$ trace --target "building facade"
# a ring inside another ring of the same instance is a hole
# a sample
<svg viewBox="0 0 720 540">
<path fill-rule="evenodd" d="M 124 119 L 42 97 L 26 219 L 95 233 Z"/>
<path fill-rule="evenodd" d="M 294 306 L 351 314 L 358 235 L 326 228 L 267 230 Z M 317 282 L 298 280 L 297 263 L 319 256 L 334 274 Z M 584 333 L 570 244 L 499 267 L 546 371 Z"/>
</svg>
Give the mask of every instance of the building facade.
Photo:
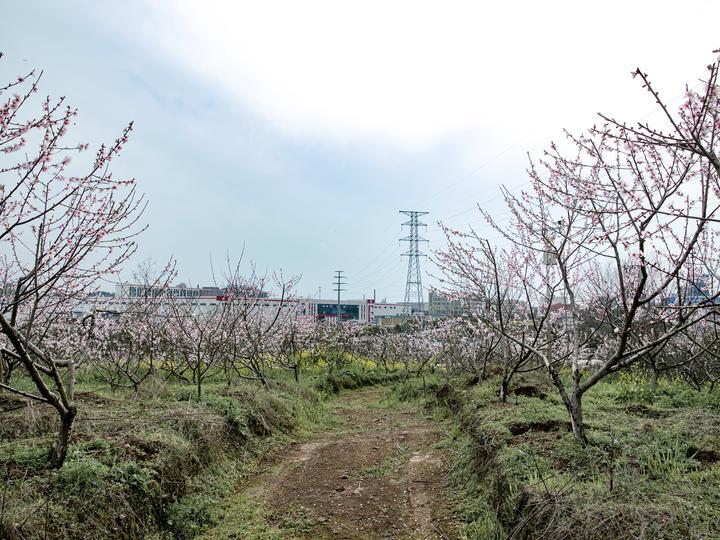
<svg viewBox="0 0 720 540">
<path fill-rule="evenodd" d="M 125 283 L 116 286 L 114 293 L 94 294 L 73 310 L 78 315 L 86 314 L 96 310 L 111 313 L 122 313 L 127 311 L 140 300 L 150 297 L 159 298 L 159 302 L 188 302 L 201 312 L 212 312 L 230 300 L 225 289 L 214 287 L 189 287 L 183 284 L 171 287 L 149 287 L 138 284 Z M 325 299 L 292 298 L 288 299 L 272 298 L 267 292 L 256 290 L 247 290 L 240 293 L 244 301 L 254 302 L 254 308 L 274 313 L 279 309 L 297 309 L 300 314 L 309 316 L 319 320 L 337 321 L 338 313 L 338 305 L 335 300 Z M 378 303 L 371 299 L 343 300 L 340 304 L 340 320 L 345 321 L 356 321 L 362 324 L 379 324 L 384 317 L 397 316 L 404 312 L 405 305 L 401 303 Z"/>
</svg>

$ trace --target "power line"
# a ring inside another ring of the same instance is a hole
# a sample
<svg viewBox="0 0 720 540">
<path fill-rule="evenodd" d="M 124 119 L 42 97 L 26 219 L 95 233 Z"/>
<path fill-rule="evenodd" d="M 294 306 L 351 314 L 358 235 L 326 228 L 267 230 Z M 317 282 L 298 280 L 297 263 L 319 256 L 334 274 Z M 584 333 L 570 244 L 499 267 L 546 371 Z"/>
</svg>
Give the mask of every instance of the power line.
<svg viewBox="0 0 720 540">
<path fill-rule="evenodd" d="M 354 282 L 354 286 L 358 288 L 363 288 L 369 285 L 375 285 L 392 276 L 393 274 L 396 278 L 396 272 L 402 268 L 402 260 L 397 257 L 390 266 L 378 268 L 377 271 L 360 281 Z"/>
<path fill-rule="evenodd" d="M 395 264 L 387 270 L 388 263 L 398 249 L 391 250 L 388 256 L 384 256 L 394 241 L 392 240 L 370 259 L 366 259 L 360 271 L 360 284 L 369 283 L 376 283 L 388 276 L 389 270 L 395 270 Z M 473 177 L 481 170 L 515 147 L 537 139 L 532 136 L 511 144 L 482 162 L 481 164 L 435 191 L 430 197 L 434 198 L 444 192 Z M 482 207 L 502 197 L 502 193 L 499 193 L 471 207 L 454 213 L 440 219 L 439 221 L 449 221 L 468 213 L 477 210 L 478 206 Z M 530 180 L 527 180 L 507 190 L 511 192 L 530 184 Z M 464 227 L 484 221 L 483 218 L 467 222 L 455 228 Z M 684 96 L 684 92 L 672 98 L 668 103 L 673 103 Z M 442 230 L 439 226 L 428 228 L 427 232 L 430 233 Z M 654 108 L 639 119 L 647 118 L 656 112 Z M 381 236 L 385 236 L 393 227 L 389 227 Z M 363 259 L 365 254 L 358 254 L 357 259 Z M 383 269 L 387 269 L 376 277 L 375 276 Z M 502 218 L 501 222 L 508 221 L 508 218 Z M 511 178 L 517 178 L 522 175 L 518 175 Z M 374 263 L 381 259 L 379 264 Z M 418 274 L 419 272 L 419 260 L 418 262 Z M 368 272 L 364 270 L 371 268 Z M 507 215 L 503 213 L 501 217 Z"/>
<path fill-rule="evenodd" d="M 504 196 L 501 190 L 499 193 L 481 202 L 478 202 L 473 206 L 461 211 L 457 212 L 437 221 L 444 223 L 455 218 L 473 211 L 477 211 L 492 202 Z M 506 190 L 511 193 L 531 183 L 530 179 L 525 181 Z M 435 230 L 441 230 L 440 226 L 429 228 L 430 231 Z"/>
<path fill-rule="evenodd" d="M 496 161 L 500 157 L 521 144 L 525 145 L 526 143 L 540 139 L 540 136 L 529 136 L 521 139 L 521 140 L 513 142 L 500 151 L 487 158 L 479 165 L 468 172 L 462 175 L 455 180 L 448 183 L 432 194 L 428 199 L 434 199 L 440 194 L 470 178 L 478 172 L 486 167 L 491 163 Z"/>
<path fill-rule="evenodd" d="M 364 276 L 373 272 L 373 270 L 367 271 L 370 267 L 377 267 L 377 264 L 382 264 L 396 252 L 399 248 L 399 244 L 396 244 L 397 240 L 393 238 L 373 257 L 366 260 L 365 264 L 356 270 L 358 276 Z M 394 249 L 386 257 L 385 255 L 388 249 L 393 246 L 394 243 L 395 245 Z M 380 263 L 374 264 L 384 256 L 385 256 Z"/>
<path fill-rule="evenodd" d="M 400 245 L 396 245 L 396 247 L 386 256 L 379 262 L 361 274 L 357 277 L 356 283 L 361 281 L 365 281 L 369 277 L 375 274 L 383 268 L 387 267 L 390 262 L 398 260 L 396 258 L 397 253 L 400 249 Z"/>
</svg>

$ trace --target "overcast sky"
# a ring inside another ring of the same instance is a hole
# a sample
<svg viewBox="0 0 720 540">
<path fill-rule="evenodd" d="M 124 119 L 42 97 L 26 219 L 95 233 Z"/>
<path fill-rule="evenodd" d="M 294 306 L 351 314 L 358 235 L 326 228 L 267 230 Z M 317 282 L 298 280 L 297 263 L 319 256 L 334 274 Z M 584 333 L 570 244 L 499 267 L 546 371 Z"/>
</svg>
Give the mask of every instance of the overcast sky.
<svg viewBox="0 0 720 540">
<path fill-rule="evenodd" d="M 0 0 L 0 50 L 7 54 L 0 64 L 0 83 L 34 67 L 45 69 L 41 92 L 66 97 L 79 111 L 76 138 L 93 144 L 114 139 L 129 120 L 135 121 L 135 130 L 114 171 L 135 178 L 150 200 L 136 263 L 150 256 L 161 264 L 174 255 L 182 280 L 196 285 L 211 282 L 210 255 L 215 262 L 242 254 L 263 269 L 303 275 L 298 293 L 331 298 L 333 270 L 346 270 L 349 296 L 403 299 L 407 262 L 402 258 L 400 210 L 427 210 L 429 251 L 443 246 L 436 221 L 486 230 L 474 207 L 477 202 L 504 218 L 497 187 L 519 188 L 526 182 L 527 152 L 537 156 L 550 141 L 561 139 L 563 127 L 576 131 L 593 125 L 600 110 L 628 121 L 652 119 L 653 104 L 629 73 L 638 65 L 648 72 L 667 100 L 677 105 L 686 83 L 695 85 L 720 44 L 712 24 L 720 14 L 717 1 L 493 2 L 341 1 L 97 0 Z M 430 261 L 423 261 L 425 271 L 432 273 Z"/>
</svg>

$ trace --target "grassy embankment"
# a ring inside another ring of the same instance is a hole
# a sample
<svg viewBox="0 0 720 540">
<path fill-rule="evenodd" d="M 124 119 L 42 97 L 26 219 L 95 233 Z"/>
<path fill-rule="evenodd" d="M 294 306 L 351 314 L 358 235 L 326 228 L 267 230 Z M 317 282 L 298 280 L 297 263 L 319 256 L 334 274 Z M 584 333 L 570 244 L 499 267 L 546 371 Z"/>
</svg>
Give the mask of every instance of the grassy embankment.
<svg viewBox="0 0 720 540">
<path fill-rule="evenodd" d="M 488 539 L 521 538 L 586 539 L 635 538 L 658 539 L 720 539 L 720 393 L 696 392 L 680 382 L 663 381 L 653 395 L 649 382 L 639 375 L 623 375 L 599 384 L 584 399 L 589 444 L 583 448 L 571 435 L 567 415 L 555 391 L 540 375 L 516 381 L 516 394 L 505 404 L 498 402 L 496 379 L 472 386 L 458 380 L 436 384 L 422 392 L 416 383 L 398 385 L 397 394 L 402 398 L 422 395 L 446 417 L 449 434 L 445 443 L 456 456 L 453 477 L 459 504 L 463 509 L 467 538 Z"/>
<path fill-rule="evenodd" d="M 396 384 L 397 397 L 425 396 L 445 417 L 449 434 L 444 444 L 455 456 L 453 479 L 469 538 L 720 538 L 720 395 L 695 392 L 681 383 L 663 382 L 653 396 L 648 382 L 637 376 L 622 376 L 600 384 L 585 399 L 589 445 L 583 449 L 570 435 L 565 411 L 553 391 L 541 378 L 528 377 L 516 383 L 518 394 L 507 404 L 497 403 L 497 380 L 469 386 L 462 381 L 424 383 L 416 379 Z M 123 391 L 113 393 L 89 376 L 79 382 L 79 412 L 68 462 L 58 472 L 47 467 L 47 452 L 56 420 L 51 410 L 42 406 L 24 406 L 2 393 L 0 407 L 13 410 L 0 414 L 0 524 L 0 535 L 28 538 L 171 538 L 190 538 L 226 518 L 228 495 L 257 471 L 260 461 L 328 421 L 323 401 L 331 392 L 405 377 L 401 372 L 387 376 L 378 370 L 346 369 L 329 376 L 322 370 L 303 376 L 299 386 L 285 376 L 275 375 L 268 391 L 250 383 L 227 387 L 218 381 L 207 384 L 203 400 L 194 400 L 194 387 L 155 381 L 143 387 L 138 395 Z"/>
<path fill-rule="evenodd" d="M 323 400 L 340 389 L 375 384 L 401 376 L 353 366 L 330 375 L 322 369 L 303 374 L 299 386 L 285 373 L 273 373 L 268 392 L 258 384 L 238 383 L 229 387 L 217 380 L 204 385 L 202 400 L 195 400 L 194 387 L 155 379 L 142 386 L 138 394 L 127 391 L 112 392 L 90 373 L 81 374 L 77 386 L 78 415 L 73 432 L 71 449 L 65 465 L 59 471 L 49 468 L 47 458 L 57 419 L 48 406 L 26 404 L 6 393 L 0 393 L 0 519 L 0 538 L 191 538 L 224 518 L 226 498 L 247 478 L 255 473 L 263 460 L 314 429 L 320 428 L 327 419 Z"/>
</svg>

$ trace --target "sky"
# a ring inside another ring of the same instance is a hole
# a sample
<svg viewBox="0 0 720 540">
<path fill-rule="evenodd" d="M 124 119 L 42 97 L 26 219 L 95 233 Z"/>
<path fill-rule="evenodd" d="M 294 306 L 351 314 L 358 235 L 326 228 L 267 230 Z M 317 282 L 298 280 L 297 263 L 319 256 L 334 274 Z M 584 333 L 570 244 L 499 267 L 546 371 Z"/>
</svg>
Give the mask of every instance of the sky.
<svg viewBox="0 0 720 540">
<path fill-rule="evenodd" d="M 638 66 L 648 73 L 667 101 L 678 106 L 686 84 L 696 86 L 719 45 L 713 27 L 703 25 L 720 17 L 719 0 L 569 2 L 351 1 L 91 0 L 1 0 L 0 83 L 37 67 L 44 70 L 41 93 L 66 97 L 80 111 L 73 136 L 94 146 L 115 139 L 130 120 L 135 130 L 114 169 L 116 175 L 136 178 L 148 201 L 138 252 L 122 274 L 128 280 L 138 263 L 151 257 L 160 267 L 172 257 L 177 261 L 178 280 L 195 285 L 212 283 L 211 261 L 217 270 L 227 258 L 255 264 L 259 272 L 282 271 L 285 276 L 301 275 L 297 294 L 331 299 L 334 270 L 344 270 L 348 280 L 344 297 L 403 300 L 407 270 L 399 210 L 425 210 L 427 254 L 444 246 L 438 221 L 457 228 L 472 226 L 493 241 L 499 237 L 480 219 L 477 204 L 491 211 L 501 223 L 508 218 L 499 195 L 500 185 L 519 191 L 527 182 L 528 155 L 540 158 L 543 148 L 563 137 L 563 128 L 576 133 L 595 124 L 600 111 L 629 122 L 656 119 L 652 101 L 630 74 Z M 424 286 L 431 287 L 438 272 L 430 258 L 422 260 Z"/>
</svg>

